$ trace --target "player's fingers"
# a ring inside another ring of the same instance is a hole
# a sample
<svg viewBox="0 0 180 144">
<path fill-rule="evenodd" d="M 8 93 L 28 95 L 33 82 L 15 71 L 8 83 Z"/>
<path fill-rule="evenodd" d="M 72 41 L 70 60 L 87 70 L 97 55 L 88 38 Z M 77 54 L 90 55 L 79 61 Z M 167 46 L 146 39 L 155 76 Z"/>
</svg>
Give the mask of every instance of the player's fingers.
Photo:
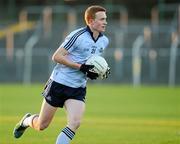
<svg viewBox="0 0 180 144">
<path fill-rule="evenodd" d="M 90 69 L 94 68 L 94 65 L 88 65 L 89 70 Z"/>
</svg>

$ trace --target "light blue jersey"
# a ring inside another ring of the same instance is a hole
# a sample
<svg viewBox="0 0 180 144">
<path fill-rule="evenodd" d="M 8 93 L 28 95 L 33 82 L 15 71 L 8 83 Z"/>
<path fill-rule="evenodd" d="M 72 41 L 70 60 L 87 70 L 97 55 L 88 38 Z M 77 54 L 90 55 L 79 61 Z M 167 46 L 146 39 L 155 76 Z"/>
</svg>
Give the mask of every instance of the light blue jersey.
<svg viewBox="0 0 180 144">
<path fill-rule="evenodd" d="M 109 41 L 107 37 L 104 35 L 100 33 L 99 37 L 95 40 L 93 37 L 93 34 L 88 26 L 87 27 L 81 28 L 76 30 L 72 32 L 67 36 L 65 40 L 60 46 L 61 47 L 65 48 L 69 53 L 67 56 L 68 59 L 76 63 L 82 64 L 86 62 L 89 57 L 95 54 L 98 55 L 102 55 L 102 54 L 104 50 L 108 45 Z M 76 88 L 81 87 L 85 87 L 87 82 L 87 78 L 85 74 L 82 73 L 79 69 L 75 69 L 62 64 L 57 64 L 54 69 L 52 73 L 50 78 L 55 81 L 61 84 L 71 87 Z"/>
</svg>

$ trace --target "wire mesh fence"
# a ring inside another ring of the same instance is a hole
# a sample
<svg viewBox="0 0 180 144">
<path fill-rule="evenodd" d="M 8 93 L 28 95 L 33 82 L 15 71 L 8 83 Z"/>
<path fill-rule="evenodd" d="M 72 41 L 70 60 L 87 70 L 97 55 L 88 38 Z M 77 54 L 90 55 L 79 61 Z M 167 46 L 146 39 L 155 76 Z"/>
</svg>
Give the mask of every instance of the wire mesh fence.
<svg viewBox="0 0 180 144">
<path fill-rule="evenodd" d="M 110 44 L 105 54 L 105 56 L 111 68 L 111 73 L 110 78 L 105 81 L 106 82 L 131 83 L 135 85 L 146 84 L 164 84 L 175 85 L 180 83 L 180 67 L 178 67 L 180 59 L 179 40 L 179 16 L 180 10 L 177 5 L 170 11 L 167 9 L 174 17 L 165 21 L 162 16 L 158 20 L 158 9 L 159 11 L 159 15 L 163 12 L 165 15 L 165 9 L 160 8 L 152 11 L 152 18 L 147 20 L 129 20 L 128 15 L 128 11 L 125 7 L 117 5 L 117 6 L 108 6 L 108 24 L 106 34 L 109 38 Z M 22 32 L 13 32 L 8 41 L 8 35 L 6 35 L 0 39 L 0 82 L 19 82 L 26 83 L 46 81 L 50 74 L 54 65 L 54 64 L 51 60 L 51 55 L 59 46 L 65 37 L 71 30 L 84 26 L 82 9 L 86 9 L 84 6 L 72 7 L 57 6 L 45 7 L 33 6 L 35 7 L 25 7 L 19 15 L 19 22 L 34 21 L 36 22 L 36 28 Z M 96 82 L 101 82 L 100 80 Z"/>
</svg>

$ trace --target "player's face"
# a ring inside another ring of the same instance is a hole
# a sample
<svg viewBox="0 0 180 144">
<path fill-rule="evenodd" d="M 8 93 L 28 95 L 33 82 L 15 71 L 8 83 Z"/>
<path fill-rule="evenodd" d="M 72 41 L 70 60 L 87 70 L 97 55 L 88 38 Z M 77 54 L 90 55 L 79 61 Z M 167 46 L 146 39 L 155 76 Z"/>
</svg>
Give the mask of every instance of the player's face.
<svg viewBox="0 0 180 144">
<path fill-rule="evenodd" d="M 107 17 L 105 12 L 99 11 L 101 12 L 97 12 L 95 15 L 95 18 L 92 23 L 92 25 L 93 29 L 99 32 L 104 32 L 107 24 L 107 20 L 106 22 Z"/>
</svg>

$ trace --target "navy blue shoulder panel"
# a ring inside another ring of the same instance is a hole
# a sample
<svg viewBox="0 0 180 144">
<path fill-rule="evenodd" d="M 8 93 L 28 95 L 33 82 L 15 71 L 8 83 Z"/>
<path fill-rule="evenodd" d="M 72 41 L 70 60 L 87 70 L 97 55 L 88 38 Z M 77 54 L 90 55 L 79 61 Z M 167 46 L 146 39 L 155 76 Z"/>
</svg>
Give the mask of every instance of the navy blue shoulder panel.
<svg viewBox="0 0 180 144">
<path fill-rule="evenodd" d="M 80 30 L 73 35 L 67 43 L 68 44 L 65 44 L 64 48 L 68 50 L 68 49 L 72 48 L 71 47 L 75 42 L 79 36 L 83 34 L 83 33 L 87 31 L 87 29 L 85 28 L 81 30 Z"/>
</svg>

